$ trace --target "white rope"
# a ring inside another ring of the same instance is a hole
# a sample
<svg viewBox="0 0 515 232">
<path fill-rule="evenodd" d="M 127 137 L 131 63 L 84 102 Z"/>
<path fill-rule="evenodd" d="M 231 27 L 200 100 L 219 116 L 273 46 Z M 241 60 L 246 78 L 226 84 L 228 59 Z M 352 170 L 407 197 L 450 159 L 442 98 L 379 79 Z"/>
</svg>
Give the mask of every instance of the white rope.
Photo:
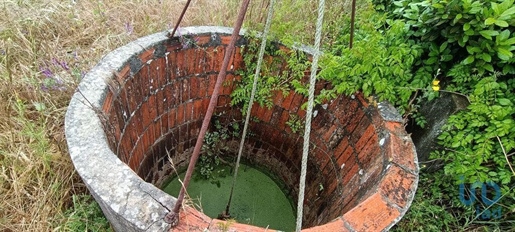
<svg viewBox="0 0 515 232">
<path fill-rule="evenodd" d="M 325 4 L 325 0 L 319 0 L 318 11 L 318 15 L 316 25 L 315 41 L 313 59 L 311 68 L 311 72 L 309 86 L 309 91 L 305 125 L 302 160 L 298 199 L 297 210 L 296 231 L 298 232 L 302 229 L 303 211 L 303 207 L 305 187 L 306 174 L 307 170 L 307 163 L 309 148 L 312 113 L 313 110 L 314 94 L 318 65 L 321 36 L 323 19 Z"/>
<path fill-rule="evenodd" d="M 233 190 L 236 182 L 239 165 L 241 157 L 246 136 L 251 113 L 252 107 L 254 100 L 257 87 L 257 82 L 260 75 L 260 71 L 261 67 L 266 46 L 267 38 L 272 20 L 273 10 L 275 4 L 275 0 L 271 0 L 263 34 L 262 36 L 262 40 L 258 56 L 257 66 L 255 72 L 254 76 L 252 89 L 247 111 L 243 130 L 242 134 L 242 138 L 240 142 L 236 165 L 234 173 L 232 186 L 230 196 L 232 196 Z"/>
</svg>

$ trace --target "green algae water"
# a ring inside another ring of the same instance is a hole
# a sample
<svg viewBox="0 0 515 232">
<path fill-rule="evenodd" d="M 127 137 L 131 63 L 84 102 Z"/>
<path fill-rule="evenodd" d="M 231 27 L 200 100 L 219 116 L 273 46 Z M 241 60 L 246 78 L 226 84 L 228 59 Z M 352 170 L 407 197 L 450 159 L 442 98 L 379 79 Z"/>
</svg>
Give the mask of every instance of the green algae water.
<svg viewBox="0 0 515 232">
<path fill-rule="evenodd" d="M 287 231 L 295 231 L 295 215 L 289 200 L 284 194 L 279 187 L 269 176 L 254 168 L 241 164 L 238 173 L 238 177 L 234 191 L 230 211 L 231 216 L 238 222 L 258 226 L 265 228 Z M 217 177 L 216 181 L 197 178 L 192 178 L 188 187 L 187 192 L 192 199 L 196 204 L 200 205 L 204 213 L 212 218 L 216 218 L 221 213 L 225 210 L 228 200 L 233 176 L 229 173 L 223 177 Z M 177 196 L 181 186 L 177 178 L 175 178 L 164 187 L 164 191 L 173 196 Z M 181 179 L 184 177 L 185 173 L 180 173 Z M 227 167 L 223 170 L 217 171 L 227 171 Z"/>
</svg>

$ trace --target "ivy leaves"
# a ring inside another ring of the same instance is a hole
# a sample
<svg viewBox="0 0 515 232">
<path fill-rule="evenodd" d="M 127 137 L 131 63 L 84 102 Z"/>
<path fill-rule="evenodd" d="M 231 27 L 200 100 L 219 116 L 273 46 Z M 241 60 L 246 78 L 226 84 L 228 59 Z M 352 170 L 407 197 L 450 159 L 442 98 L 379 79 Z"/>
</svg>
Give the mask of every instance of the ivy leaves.
<svg viewBox="0 0 515 232">
<path fill-rule="evenodd" d="M 481 79 L 474 87 L 469 97 L 471 102 L 467 109 L 451 116 L 444 128 L 444 132 L 439 137 L 442 146 L 449 148 L 442 152 L 433 152 L 433 158 L 442 158 L 448 163 L 445 168 L 447 174 L 455 176 L 465 176 L 470 182 L 491 180 L 498 183 L 507 184 L 511 182 L 513 174 L 507 170 L 507 165 L 501 145 L 508 151 L 515 149 L 515 141 L 509 138 L 515 138 L 515 121 L 513 118 L 515 110 L 515 94 L 512 90 L 513 88 L 502 82 L 498 82 L 497 77 L 493 75 Z M 498 142 L 498 137 L 501 142 Z"/>
<path fill-rule="evenodd" d="M 334 87 L 332 91 L 338 94 L 350 95 L 361 90 L 366 97 L 373 94 L 378 96 L 380 100 L 387 100 L 407 110 L 409 98 L 416 88 L 406 88 L 413 80 L 412 65 L 420 59 L 421 50 L 420 46 L 410 44 L 406 37 L 407 29 L 404 23 L 398 20 L 388 20 L 382 15 L 369 8 L 360 13 L 366 15 L 357 19 L 356 26 L 356 40 L 352 49 L 346 46 L 344 35 L 339 38 L 340 45 L 335 47 L 331 54 L 325 54 L 321 62 L 322 71 L 320 73 L 320 77 L 331 82 Z M 428 82 L 422 85 L 428 86 Z"/>
</svg>

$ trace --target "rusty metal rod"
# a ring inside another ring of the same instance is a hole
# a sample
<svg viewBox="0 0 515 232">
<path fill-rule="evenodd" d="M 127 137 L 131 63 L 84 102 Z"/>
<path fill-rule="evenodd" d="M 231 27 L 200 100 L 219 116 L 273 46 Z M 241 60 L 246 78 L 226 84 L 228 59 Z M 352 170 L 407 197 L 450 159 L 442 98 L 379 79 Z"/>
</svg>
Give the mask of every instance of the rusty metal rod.
<svg viewBox="0 0 515 232">
<path fill-rule="evenodd" d="M 175 26 L 173 30 L 169 35 L 168 33 L 168 37 L 173 37 L 183 18 L 183 16 L 184 16 L 187 9 L 188 8 L 191 1 L 192 0 L 188 0 Z"/>
<path fill-rule="evenodd" d="M 351 50 L 353 46 L 354 32 L 355 16 L 356 0 L 352 0 L 351 11 L 351 21 L 350 36 L 350 40 L 349 47 Z"/>
<path fill-rule="evenodd" d="M 176 203 L 173 210 L 165 216 L 164 220 L 173 227 L 177 226 L 179 222 L 179 212 L 184 199 L 186 189 L 189 184 L 195 165 L 199 157 L 204 138 L 206 133 L 217 102 L 220 90 L 226 75 L 227 68 L 230 60 L 243 22 L 250 0 L 244 0 L 239 11 L 238 17 L 235 23 L 233 31 L 229 45 L 227 46 L 222 66 L 217 78 L 213 92 L 211 96 L 207 111 L 203 121 L 201 129 L 194 148 L 186 174 L 183 181 L 183 186 L 182 186 Z"/>
</svg>

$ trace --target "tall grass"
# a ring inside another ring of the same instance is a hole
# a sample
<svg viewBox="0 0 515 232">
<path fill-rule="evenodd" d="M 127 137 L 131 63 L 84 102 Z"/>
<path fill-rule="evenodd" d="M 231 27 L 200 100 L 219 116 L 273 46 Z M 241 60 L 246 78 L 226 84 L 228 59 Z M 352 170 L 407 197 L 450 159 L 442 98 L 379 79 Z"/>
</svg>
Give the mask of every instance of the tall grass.
<svg viewBox="0 0 515 232">
<path fill-rule="evenodd" d="M 0 231 L 40 231 L 67 230 L 66 223 L 77 216 L 76 207 L 82 205 L 76 196 L 88 193 L 76 173 L 68 155 L 63 130 L 66 107 L 74 90 L 84 74 L 103 56 L 112 50 L 141 36 L 169 29 L 174 25 L 186 1 L 158 0 L 87 0 L 3 0 L 0 4 Z M 301 42 L 309 42 L 312 38 L 316 4 L 306 1 L 285 0 L 279 3 L 276 19 L 276 31 L 281 35 L 293 35 Z M 240 1 L 232 0 L 193 0 L 181 26 L 196 25 L 219 25 L 232 26 Z M 245 26 L 259 29 L 263 22 L 268 0 L 252 1 L 246 20 Z M 328 2 L 327 28 L 336 28 L 330 24 L 347 11 L 341 9 L 349 3 L 333 0 Z"/>
</svg>

